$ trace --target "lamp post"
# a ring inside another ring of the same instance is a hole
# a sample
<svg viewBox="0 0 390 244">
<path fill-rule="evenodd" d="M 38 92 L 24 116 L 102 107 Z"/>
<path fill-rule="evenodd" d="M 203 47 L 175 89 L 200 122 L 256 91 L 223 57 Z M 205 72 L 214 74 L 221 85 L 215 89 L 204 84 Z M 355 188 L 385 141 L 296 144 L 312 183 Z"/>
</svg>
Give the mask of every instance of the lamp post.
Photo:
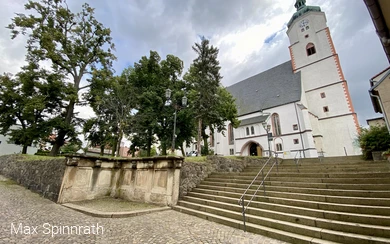
<svg viewBox="0 0 390 244">
<path fill-rule="evenodd" d="M 175 147 L 176 131 L 176 127 L 177 113 L 178 105 L 175 103 L 172 103 L 172 104 L 174 108 L 174 126 L 173 130 L 172 145 L 172 153 L 176 152 L 175 151 Z M 171 98 L 172 91 L 168 88 L 169 89 L 166 89 L 165 95 L 168 101 L 169 100 L 170 100 L 173 102 L 173 100 L 171 100 Z M 186 96 L 183 96 L 182 99 L 182 105 L 184 108 L 187 104 L 187 100 L 188 100 Z"/>
<path fill-rule="evenodd" d="M 268 151 L 269 157 L 271 157 L 270 142 L 270 134 L 269 132 L 271 128 L 271 125 L 267 124 L 267 122 L 266 121 L 262 122 L 263 129 L 264 128 L 266 131 L 267 135 L 268 147 Z"/>
</svg>

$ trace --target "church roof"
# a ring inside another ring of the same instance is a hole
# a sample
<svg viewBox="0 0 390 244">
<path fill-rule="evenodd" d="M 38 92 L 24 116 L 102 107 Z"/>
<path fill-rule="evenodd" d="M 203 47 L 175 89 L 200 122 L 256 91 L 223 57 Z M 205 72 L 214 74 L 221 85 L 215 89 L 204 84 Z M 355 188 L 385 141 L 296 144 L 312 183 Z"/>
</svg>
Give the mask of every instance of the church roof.
<svg viewBox="0 0 390 244">
<path fill-rule="evenodd" d="M 241 81 L 227 88 L 227 89 L 233 96 L 236 100 L 236 104 L 238 111 L 238 115 L 250 114 L 261 110 L 279 106 L 298 101 L 301 99 L 301 72 L 293 73 L 291 61 L 288 61 L 268 70 Z"/>
</svg>

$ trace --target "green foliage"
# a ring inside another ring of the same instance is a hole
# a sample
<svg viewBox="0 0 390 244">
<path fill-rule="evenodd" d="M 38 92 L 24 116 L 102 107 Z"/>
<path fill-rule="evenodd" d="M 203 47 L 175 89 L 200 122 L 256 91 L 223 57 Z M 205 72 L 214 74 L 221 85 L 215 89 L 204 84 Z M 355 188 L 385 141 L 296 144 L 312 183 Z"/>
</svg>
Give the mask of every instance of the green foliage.
<svg viewBox="0 0 390 244">
<path fill-rule="evenodd" d="M 362 150 L 364 159 L 372 159 L 372 152 L 375 151 L 385 151 L 389 149 L 390 147 L 390 135 L 388 131 L 386 126 L 379 127 L 375 126 L 371 126 L 369 129 L 363 128 L 361 128 L 361 131 L 357 139 L 358 142 Z"/>
<path fill-rule="evenodd" d="M 82 144 L 83 143 L 79 140 L 75 141 L 72 141 L 64 144 L 64 145 L 61 149 L 61 153 L 64 154 L 74 154 L 81 149 Z"/>
<path fill-rule="evenodd" d="M 157 154 L 157 150 L 155 146 L 152 146 L 150 153 L 150 155 L 147 154 L 149 153 L 145 150 L 140 150 L 139 158 L 140 157 L 149 157 L 156 156 Z"/>
<path fill-rule="evenodd" d="M 85 104 L 79 98 L 79 92 L 93 83 L 93 80 L 88 80 L 90 84 L 81 87 L 82 78 L 87 74 L 91 74 L 100 68 L 106 70 L 111 69 L 112 61 L 116 57 L 111 53 L 114 48 L 110 34 L 110 29 L 106 28 L 94 18 L 94 9 L 87 4 L 83 4 L 81 12 L 75 14 L 70 11 L 65 1 L 61 0 L 49 1 L 47 0 L 35 1 L 30 0 L 25 6 L 26 11 L 31 11 L 31 14 L 18 13 L 12 20 L 12 22 L 8 27 L 11 31 L 13 39 L 21 34 L 28 36 L 26 48 L 27 48 L 27 60 L 33 63 L 37 63 L 41 61 L 48 61 L 52 66 L 44 71 L 61 76 L 59 84 L 66 95 L 62 100 L 61 108 L 63 112 L 55 118 L 51 119 L 51 125 L 56 136 L 51 155 L 55 156 L 66 140 L 77 136 L 75 126 L 81 122 L 80 119 L 75 118 L 74 111 L 75 104 Z M 68 81 L 69 77 L 71 82 Z"/>
</svg>

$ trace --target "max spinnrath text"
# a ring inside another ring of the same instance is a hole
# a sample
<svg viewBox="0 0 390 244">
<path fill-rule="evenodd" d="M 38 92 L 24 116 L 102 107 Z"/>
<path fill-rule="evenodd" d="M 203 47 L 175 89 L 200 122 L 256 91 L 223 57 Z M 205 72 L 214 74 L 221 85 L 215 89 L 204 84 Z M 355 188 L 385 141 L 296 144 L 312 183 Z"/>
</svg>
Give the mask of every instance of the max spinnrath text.
<svg viewBox="0 0 390 244">
<path fill-rule="evenodd" d="M 40 225 L 33 226 L 29 225 L 25 225 L 22 223 L 11 223 L 11 235 L 36 235 L 40 234 L 49 235 L 53 237 L 57 235 L 104 235 L 104 227 L 98 224 L 94 225 L 85 225 L 87 226 L 79 225 L 53 225 L 49 223 L 45 223 L 40 226 Z"/>
</svg>

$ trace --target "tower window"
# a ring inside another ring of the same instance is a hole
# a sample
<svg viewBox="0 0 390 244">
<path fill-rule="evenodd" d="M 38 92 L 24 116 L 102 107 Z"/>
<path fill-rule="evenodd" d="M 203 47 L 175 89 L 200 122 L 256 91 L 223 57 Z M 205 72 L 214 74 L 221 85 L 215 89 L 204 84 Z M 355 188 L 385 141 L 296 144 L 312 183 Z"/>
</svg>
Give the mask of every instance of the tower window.
<svg viewBox="0 0 390 244">
<path fill-rule="evenodd" d="M 301 28 L 301 32 L 304 32 L 306 30 L 303 28 Z"/>
<path fill-rule="evenodd" d="M 307 30 L 311 27 L 308 26 L 306 26 L 306 30 Z"/>
<path fill-rule="evenodd" d="M 299 139 L 293 139 L 293 143 L 295 144 L 299 144 Z"/>
<path fill-rule="evenodd" d="M 294 130 L 298 130 L 298 125 L 296 124 L 293 125 L 293 130 L 296 131 Z"/>
<path fill-rule="evenodd" d="M 306 33 L 305 38 L 308 38 L 310 36 L 307 34 Z"/>
<path fill-rule="evenodd" d="M 321 92 L 323 93 L 320 93 L 321 98 L 325 98 L 326 97 L 325 92 Z"/>
<path fill-rule="evenodd" d="M 324 106 L 323 109 L 324 112 L 329 112 L 329 110 L 328 106 Z"/>
<path fill-rule="evenodd" d="M 254 135 L 255 133 L 254 127 L 252 125 L 251 127 L 251 134 Z"/>
<path fill-rule="evenodd" d="M 247 135 L 251 134 L 249 133 L 249 129 L 250 128 L 246 127 L 246 135 Z"/>
<path fill-rule="evenodd" d="M 229 145 L 235 144 L 234 143 L 234 133 L 232 124 L 229 124 L 228 127 L 228 137 Z"/>
<path fill-rule="evenodd" d="M 310 44 L 307 44 L 306 48 L 307 54 L 308 56 L 312 55 L 316 53 L 316 51 L 315 47 L 313 43 L 308 43 Z"/>
</svg>

